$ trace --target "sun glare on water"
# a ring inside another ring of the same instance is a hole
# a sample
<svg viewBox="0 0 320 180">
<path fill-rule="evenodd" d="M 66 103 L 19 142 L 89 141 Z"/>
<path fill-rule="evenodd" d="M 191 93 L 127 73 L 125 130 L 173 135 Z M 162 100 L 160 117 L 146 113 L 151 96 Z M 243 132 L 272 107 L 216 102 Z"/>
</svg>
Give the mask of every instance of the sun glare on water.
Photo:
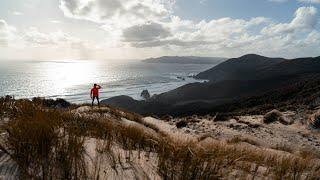
<svg viewBox="0 0 320 180">
<path fill-rule="evenodd" d="M 59 89 L 62 94 L 63 90 L 77 85 L 86 84 L 90 84 L 95 83 L 97 71 L 97 64 L 93 62 L 85 61 L 65 61 L 63 62 L 50 62 L 46 63 L 42 66 L 41 75 L 45 78 L 47 82 L 52 82 L 51 87 L 49 88 L 54 88 L 57 90 Z"/>
</svg>

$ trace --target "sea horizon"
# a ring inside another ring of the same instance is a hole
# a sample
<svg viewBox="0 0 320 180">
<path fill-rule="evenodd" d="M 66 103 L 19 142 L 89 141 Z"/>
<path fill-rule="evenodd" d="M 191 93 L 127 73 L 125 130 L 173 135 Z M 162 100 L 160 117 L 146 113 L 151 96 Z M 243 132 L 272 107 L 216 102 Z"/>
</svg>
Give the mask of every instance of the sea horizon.
<svg viewBox="0 0 320 180">
<path fill-rule="evenodd" d="M 191 77 L 191 76 L 215 66 L 211 64 L 177 64 L 155 63 L 144 63 L 140 61 L 107 62 L 100 60 L 25 60 L 17 62 L 15 61 L 10 62 L 2 61 L 0 69 L 0 96 L 11 95 L 18 99 L 23 98 L 29 98 L 37 97 L 50 98 L 54 99 L 59 98 L 65 99 L 73 103 L 86 103 L 90 102 L 90 89 L 95 82 L 102 86 L 100 99 L 106 99 L 121 95 L 125 95 L 141 101 L 140 93 L 144 90 L 148 90 L 151 95 L 163 93 L 182 86 L 189 83 L 202 82 Z"/>
</svg>

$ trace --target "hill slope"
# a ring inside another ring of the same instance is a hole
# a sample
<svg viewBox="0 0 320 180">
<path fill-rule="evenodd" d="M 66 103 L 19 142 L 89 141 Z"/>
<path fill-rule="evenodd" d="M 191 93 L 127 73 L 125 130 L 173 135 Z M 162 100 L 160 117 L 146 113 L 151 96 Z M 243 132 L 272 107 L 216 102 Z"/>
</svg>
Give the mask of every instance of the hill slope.
<svg viewBox="0 0 320 180">
<path fill-rule="evenodd" d="M 201 113 L 210 113 L 209 109 L 213 107 L 237 101 L 246 98 L 254 96 L 259 96 L 275 90 L 288 87 L 296 83 L 302 83 L 315 80 L 320 80 L 320 57 L 314 58 L 303 58 L 291 60 L 287 60 L 280 58 L 271 58 L 255 55 L 249 55 L 238 58 L 228 60 L 203 74 L 207 74 L 209 79 L 212 78 L 209 83 L 197 83 L 189 84 L 168 92 L 155 96 L 148 101 L 134 102 L 133 105 L 130 101 L 114 104 L 110 101 L 106 100 L 102 103 L 113 105 L 140 113 L 145 114 L 152 114 L 163 115 L 168 114 L 177 116 Z M 118 98 L 116 96 L 113 101 Z"/>
<path fill-rule="evenodd" d="M 212 82 L 217 82 L 229 80 L 249 80 L 260 79 L 258 75 L 260 71 L 266 68 L 284 61 L 286 61 L 286 59 L 280 58 L 270 58 L 253 54 L 250 54 L 237 58 L 230 59 L 206 71 L 199 73 L 196 77 L 196 78 L 201 79 L 206 79 L 211 81 Z"/>
</svg>

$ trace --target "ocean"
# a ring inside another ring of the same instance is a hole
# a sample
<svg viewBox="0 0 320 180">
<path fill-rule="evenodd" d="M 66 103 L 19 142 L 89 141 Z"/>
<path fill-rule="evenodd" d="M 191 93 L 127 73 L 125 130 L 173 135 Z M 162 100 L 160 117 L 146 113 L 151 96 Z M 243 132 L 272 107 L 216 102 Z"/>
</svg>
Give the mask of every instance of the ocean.
<svg viewBox="0 0 320 180">
<path fill-rule="evenodd" d="M 102 85 L 101 94 L 101 99 L 104 99 L 120 95 L 127 95 L 137 99 L 141 99 L 140 94 L 143 90 L 147 89 L 151 95 L 166 92 L 189 83 L 197 82 L 199 81 L 189 77 L 210 68 L 215 65 L 209 64 L 168 64 L 146 63 L 137 61 L 123 62 L 72 60 L 64 61 L 4 61 L 0 62 L 0 96 L 11 95 L 18 99 L 23 98 L 41 97 L 50 98 L 63 98 L 74 103 L 83 103 L 90 102 L 90 90 L 94 83 Z"/>
</svg>

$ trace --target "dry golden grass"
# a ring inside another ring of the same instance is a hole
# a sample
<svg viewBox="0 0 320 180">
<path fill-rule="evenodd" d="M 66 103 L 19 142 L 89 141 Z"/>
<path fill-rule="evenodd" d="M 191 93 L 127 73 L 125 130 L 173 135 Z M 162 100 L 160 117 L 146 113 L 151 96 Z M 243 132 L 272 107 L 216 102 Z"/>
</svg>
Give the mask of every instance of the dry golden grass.
<svg viewBox="0 0 320 180">
<path fill-rule="evenodd" d="M 80 136 L 81 130 L 76 126 L 65 126 L 67 121 L 73 121 L 72 116 L 68 116 L 58 111 L 50 109 L 45 109 L 27 100 L 22 100 L 14 102 L 14 109 L 7 105 L 7 109 L 3 109 L 11 119 L 8 123 L 3 125 L 2 128 L 6 133 L 6 138 L 2 139 L 1 149 L 9 154 L 13 160 L 15 160 L 18 165 L 21 172 L 21 178 L 43 179 L 58 178 L 64 179 L 81 178 L 86 178 L 86 172 L 83 155 L 84 155 L 84 149 L 83 144 L 84 140 L 82 136 Z"/>
<path fill-rule="evenodd" d="M 254 176 L 265 176 L 275 179 L 303 179 L 301 178 L 314 179 L 320 177 L 320 166 L 319 159 L 302 155 L 284 155 L 266 151 L 258 148 L 253 148 L 239 144 L 237 142 L 246 142 L 257 146 L 256 142 L 243 138 L 236 137 L 227 143 L 212 141 L 184 141 L 160 133 L 156 136 L 147 132 L 143 126 L 128 125 L 117 123 L 118 119 L 98 118 L 82 118 L 74 115 L 68 111 L 63 111 L 47 108 L 33 102 L 26 100 L 13 101 L 13 100 L 0 99 L 0 117 L 10 117 L 10 122 L 0 127 L 7 134 L 1 138 L 1 149 L 9 154 L 17 163 L 21 171 L 21 178 L 26 179 L 97 179 L 98 173 L 101 169 L 99 161 L 95 161 L 93 176 L 89 174 L 88 165 L 84 159 L 85 151 L 84 143 L 86 138 L 94 138 L 102 142 L 97 145 L 96 151 L 102 156 L 106 156 L 111 167 L 115 168 L 123 160 L 111 151 L 113 146 L 121 147 L 126 152 L 126 161 L 132 161 L 133 151 L 138 152 L 139 157 L 141 152 L 152 152 L 156 155 L 157 171 L 163 179 L 209 179 L 230 178 L 229 174 L 237 171 Z M 112 118 L 125 118 L 139 123 L 146 126 L 146 124 L 140 116 L 115 109 L 111 109 Z M 260 166 L 266 168 L 264 172 L 257 172 Z"/>
<path fill-rule="evenodd" d="M 315 128 L 319 128 L 320 127 L 320 123 L 319 119 L 320 115 L 320 111 L 319 110 L 313 114 L 309 117 L 308 123 Z"/>
<path fill-rule="evenodd" d="M 227 143 L 231 144 L 235 144 L 243 142 L 256 146 L 257 146 L 261 145 L 256 141 L 252 139 L 251 139 L 244 137 L 236 136 L 232 138 L 228 140 L 227 139 Z"/>
<path fill-rule="evenodd" d="M 86 162 L 84 161 L 85 149 L 84 147 L 85 137 L 90 137 L 103 140 L 103 148 L 99 147 L 97 151 L 104 154 L 110 151 L 114 144 L 118 144 L 128 152 L 128 162 L 132 151 L 136 150 L 140 151 L 145 150 L 151 151 L 154 141 L 151 141 L 152 137 L 144 132 L 143 129 L 133 126 L 124 126 L 117 123 L 112 123 L 110 119 L 104 119 L 85 117 L 85 118 L 73 115 L 68 111 L 44 107 L 42 103 L 34 102 L 27 100 L 23 100 L 9 101 L 1 98 L 1 117 L 5 116 L 10 118 L 9 123 L 2 125 L 1 128 L 7 134 L 2 139 L 1 149 L 10 155 L 12 159 L 16 161 L 21 171 L 21 178 L 50 179 L 54 178 L 61 179 L 85 179 L 88 177 L 87 172 L 88 172 Z M 118 112 L 113 115 L 119 118 L 122 117 L 138 122 L 142 122 L 142 118 L 136 114 Z M 116 158 L 114 154 L 109 153 L 110 158 L 115 162 Z"/>
<path fill-rule="evenodd" d="M 101 114 L 108 113 L 109 113 L 117 118 L 124 118 L 129 120 L 132 121 L 136 122 L 154 130 L 157 132 L 159 131 L 158 127 L 157 127 L 152 124 L 148 123 L 144 121 L 142 116 L 138 114 L 124 110 L 117 109 L 113 107 L 107 105 L 102 107 L 105 107 L 100 109 L 93 109 L 92 112 L 96 112 Z"/>
<path fill-rule="evenodd" d="M 294 153 L 294 152 L 293 148 L 288 145 L 284 144 L 278 144 L 273 147 L 271 148 L 273 149 L 282 151 L 290 153 Z"/>
</svg>

